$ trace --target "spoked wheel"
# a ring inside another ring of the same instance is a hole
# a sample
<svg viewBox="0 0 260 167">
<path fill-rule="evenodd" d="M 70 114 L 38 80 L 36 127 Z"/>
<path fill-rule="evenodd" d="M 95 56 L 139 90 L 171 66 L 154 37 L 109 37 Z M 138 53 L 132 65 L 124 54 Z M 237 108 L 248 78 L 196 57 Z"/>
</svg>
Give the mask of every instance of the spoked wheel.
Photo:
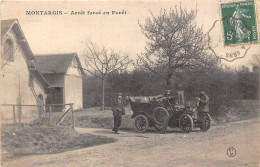
<svg viewBox="0 0 260 167">
<path fill-rule="evenodd" d="M 135 128 L 137 132 L 141 133 L 146 131 L 148 127 L 149 123 L 149 122 L 146 116 L 142 114 L 138 115 L 135 117 Z"/>
<path fill-rule="evenodd" d="M 185 114 L 181 115 L 179 122 L 179 125 L 182 131 L 188 133 L 192 131 L 194 124 L 193 126 L 193 121 L 190 115 L 186 114 Z"/>
<path fill-rule="evenodd" d="M 202 132 L 206 132 L 210 127 L 211 126 L 211 122 L 210 118 L 208 114 L 205 114 L 202 119 L 201 122 L 201 127 L 200 127 L 202 131 Z"/>
<path fill-rule="evenodd" d="M 152 115 L 153 121 L 157 124 L 162 126 L 163 125 L 168 124 L 168 122 L 170 118 L 170 116 L 168 112 L 165 108 L 161 107 L 158 107 L 154 109 Z"/>
</svg>

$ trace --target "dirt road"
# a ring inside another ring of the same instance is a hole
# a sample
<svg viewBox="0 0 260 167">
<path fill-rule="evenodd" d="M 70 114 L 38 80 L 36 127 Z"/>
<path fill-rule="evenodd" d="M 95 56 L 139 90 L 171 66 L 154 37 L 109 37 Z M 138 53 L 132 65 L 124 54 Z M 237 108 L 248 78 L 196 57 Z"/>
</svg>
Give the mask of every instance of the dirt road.
<svg viewBox="0 0 260 167">
<path fill-rule="evenodd" d="M 28 156 L 13 159 L 5 161 L 2 165 L 7 167 L 27 166 L 38 167 L 43 166 L 60 167 L 71 166 L 75 167 L 98 166 L 156 166 L 166 167 L 170 166 L 179 167 L 191 166 L 198 167 L 208 166 L 213 167 L 217 166 L 222 167 L 238 167 L 242 166 L 251 167 L 260 167 L 260 118 L 213 126 L 209 131 L 205 133 L 199 131 L 195 131 L 188 134 L 182 133 L 177 130 L 169 130 L 167 134 L 159 134 L 152 131 L 142 134 L 137 133 L 133 130 L 121 130 L 118 135 L 112 133 L 112 131 L 107 129 L 76 128 L 79 133 L 89 133 L 98 134 L 118 139 L 116 143 L 102 145 L 56 154 Z M 230 147 L 234 147 L 236 150 L 236 155 L 233 157 L 229 157 L 226 150 Z"/>
</svg>

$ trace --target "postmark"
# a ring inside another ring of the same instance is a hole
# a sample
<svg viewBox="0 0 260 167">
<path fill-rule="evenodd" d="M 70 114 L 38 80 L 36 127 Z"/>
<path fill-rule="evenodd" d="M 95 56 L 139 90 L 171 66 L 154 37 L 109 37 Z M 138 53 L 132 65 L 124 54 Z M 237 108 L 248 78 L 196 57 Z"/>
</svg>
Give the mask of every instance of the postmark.
<svg viewBox="0 0 260 167">
<path fill-rule="evenodd" d="M 232 45 L 232 47 L 226 46 L 224 44 L 224 37 L 220 35 L 222 25 L 220 24 L 222 20 L 216 20 L 213 24 L 213 25 L 208 32 L 208 47 L 211 52 L 217 59 L 224 60 L 227 62 L 232 62 L 238 59 L 244 58 L 247 54 L 251 46 L 248 46 L 251 44 L 240 44 Z M 241 45 L 243 46 L 238 46 Z"/>
<path fill-rule="evenodd" d="M 257 43 L 259 40 L 258 34 L 257 23 L 255 8 L 255 4 L 254 1 L 242 1 L 240 2 L 236 2 L 224 3 L 220 4 L 222 21 L 224 38 L 224 44 L 225 46 L 229 46 L 238 44 Z"/>
</svg>

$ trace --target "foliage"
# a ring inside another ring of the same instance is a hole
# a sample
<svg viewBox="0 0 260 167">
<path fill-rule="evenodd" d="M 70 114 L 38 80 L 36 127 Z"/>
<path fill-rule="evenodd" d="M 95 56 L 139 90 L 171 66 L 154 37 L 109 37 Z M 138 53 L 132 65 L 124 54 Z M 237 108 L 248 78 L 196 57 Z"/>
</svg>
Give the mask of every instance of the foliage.
<svg viewBox="0 0 260 167">
<path fill-rule="evenodd" d="M 254 71 L 248 69 L 248 67 L 244 67 L 236 71 L 225 67 L 198 70 L 194 71 L 188 70 L 178 72 L 173 78 L 173 81 L 171 86 L 173 91 L 184 90 L 186 100 L 191 101 L 198 96 L 200 89 L 204 89 L 210 98 L 210 104 L 211 110 L 224 104 L 228 104 L 231 100 L 238 99 L 259 99 L 259 71 L 257 66 L 253 67 Z M 160 77 L 149 71 L 138 68 L 130 72 L 118 73 L 119 72 L 112 73 L 107 77 L 106 94 L 105 98 L 107 106 L 110 106 L 111 100 L 115 98 L 117 92 L 122 92 L 124 96 L 151 96 L 163 93 L 164 89 L 164 85 Z M 98 85 L 100 85 L 97 79 L 89 78 L 91 79 L 86 79 L 84 89 L 84 95 L 88 95 L 84 99 L 85 107 L 89 107 L 98 106 L 101 96 L 101 91 Z"/>
</svg>

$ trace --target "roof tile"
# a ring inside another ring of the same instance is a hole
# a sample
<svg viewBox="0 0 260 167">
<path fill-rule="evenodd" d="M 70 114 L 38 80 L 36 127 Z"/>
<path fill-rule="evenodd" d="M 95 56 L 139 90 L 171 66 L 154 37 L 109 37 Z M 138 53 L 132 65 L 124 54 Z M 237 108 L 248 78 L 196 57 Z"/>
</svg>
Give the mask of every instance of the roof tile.
<svg viewBox="0 0 260 167">
<path fill-rule="evenodd" d="M 65 73 L 66 73 L 67 69 L 69 66 L 71 62 L 76 55 L 76 53 L 71 53 L 67 54 L 55 54 L 43 55 L 39 55 L 35 56 L 36 60 L 36 66 L 39 71 L 44 74 Z"/>
</svg>

